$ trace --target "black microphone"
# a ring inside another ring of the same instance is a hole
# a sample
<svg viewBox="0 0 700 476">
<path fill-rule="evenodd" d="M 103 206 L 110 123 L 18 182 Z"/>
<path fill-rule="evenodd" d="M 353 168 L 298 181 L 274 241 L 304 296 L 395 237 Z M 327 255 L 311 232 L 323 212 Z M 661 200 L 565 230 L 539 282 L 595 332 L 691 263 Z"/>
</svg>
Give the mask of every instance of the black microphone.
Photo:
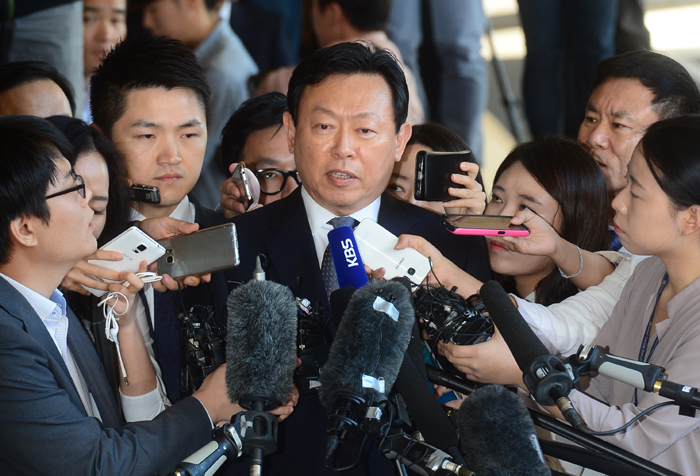
<svg viewBox="0 0 700 476">
<path fill-rule="evenodd" d="M 415 320 L 412 297 L 407 288 L 399 282 L 374 281 L 355 291 L 351 298 L 344 316 L 338 327 L 328 360 L 321 370 L 319 395 L 321 403 L 329 410 L 328 435 L 326 454 L 326 462 L 330 459 L 340 442 L 341 438 L 359 425 L 359 421 L 365 418 L 369 406 L 385 400 L 390 392 L 401 366 Z M 374 416 L 378 419 L 376 411 Z"/>
<path fill-rule="evenodd" d="M 295 299 L 289 287 L 270 281 L 258 281 L 252 280 L 231 292 L 228 299 L 228 322 L 226 354 L 227 361 L 226 382 L 229 399 L 247 410 L 244 416 L 247 423 L 243 432 L 243 451 L 251 456 L 251 475 L 260 474 L 262 467 L 262 457 L 276 451 L 277 429 L 277 419 L 267 412 L 285 403 L 293 388 L 293 375 L 296 365 L 297 308 Z"/>
<path fill-rule="evenodd" d="M 480 294 L 490 317 L 497 327 L 503 337 L 519 367 L 523 372 L 523 381 L 536 401 L 542 405 L 557 405 L 566 420 L 575 428 L 582 428 L 577 414 L 568 397 L 573 385 L 573 379 L 562 362 L 551 354 L 530 328 L 500 284 L 495 281 L 489 281 L 481 287 Z"/>
<path fill-rule="evenodd" d="M 700 394 L 696 388 L 668 381 L 663 368 L 655 365 L 609 354 L 605 349 L 599 346 L 582 345 L 576 354 L 571 355 L 567 360 L 577 373 L 582 376 L 592 371 L 627 384 L 647 392 L 654 392 L 672 400 L 681 407 L 700 409 Z"/>
<path fill-rule="evenodd" d="M 461 404 L 457 418 L 461 442 L 460 447 L 468 463 L 469 468 L 480 476 L 497 476 L 517 474 L 532 476 L 548 476 L 552 473 L 545 463 L 536 435 L 534 425 L 526 407 L 519 397 L 501 385 L 489 385 L 476 390 Z"/>
</svg>

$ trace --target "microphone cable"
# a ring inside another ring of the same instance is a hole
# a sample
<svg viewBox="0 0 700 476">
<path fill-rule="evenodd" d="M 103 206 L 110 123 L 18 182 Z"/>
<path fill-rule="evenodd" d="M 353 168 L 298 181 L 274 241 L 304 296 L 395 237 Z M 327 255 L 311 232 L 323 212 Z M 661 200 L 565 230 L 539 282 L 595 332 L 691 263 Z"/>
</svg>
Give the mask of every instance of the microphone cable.
<svg viewBox="0 0 700 476">
<path fill-rule="evenodd" d="M 110 292 L 98 303 L 98 307 L 102 307 L 104 317 L 106 322 L 105 331 L 105 335 L 108 340 L 115 343 L 121 370 L 125 383 L 128 387 L 128 381 L 127 374 L 122 357 L 118 338 L 119 326 L 118 321 L 120 316 L 126 314 L 129 310 L 130 305 L 129 301 L 123 293 L 114 291 L 116 292 Z M 151 272 L 135 273 L 144 283 L 150 283 L 160 281 L 163 277 Z M 125 310 L 120 313 L 115 312 L 115 308 L 118 303 L 120 298 L 124 299 L 126 306 Z M 121 284 L 125 287 L 130 285 L 129 281 L 125 281 Z M 114 299 L 113 305 L 107 302 Z"/>
</svg>

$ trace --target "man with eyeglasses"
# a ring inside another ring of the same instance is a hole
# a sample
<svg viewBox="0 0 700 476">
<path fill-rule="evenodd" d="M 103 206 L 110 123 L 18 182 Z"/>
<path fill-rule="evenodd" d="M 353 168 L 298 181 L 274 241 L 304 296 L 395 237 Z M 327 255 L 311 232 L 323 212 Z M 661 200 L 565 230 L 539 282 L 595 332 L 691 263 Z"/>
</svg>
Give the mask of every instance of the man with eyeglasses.
<svg viewBox="0 0 700 476">
<path fill-rule="evenodd" d="M 88 205 L 91 193 L 71 168 L 72 151 L 68 140 L 47 121 L 36 117 L 15 115 L 0 118 L 0 257 L 0 435 L 0 467 L 3 475 L 28 474 L 165 474 L 185 457 L 211 441 L 212 423 L 230 419 L 240 408 L 228 400 L 225 385 L 225 367 L 215 371 L 193 396 L 184 399 L 162 412 L 154 421 L 125 424 L 115 397 L 91 340 L 57 288 L 64 276 L 77 262 L 95 251 L 96 241 L 91 229 L 92 211 Z M 130 388 L 144 388 L 145 382 L 154 383 L 155 374 L 131 310 L 122 302 L 115 305 L 115 312 L 120 314 L 119 339 Z M 131 285 L 110 284 L 110 291 L 119 291 L 132 305 L 143 282 L 132 272 L 120 276 Z M 127 389 L 125 380 L 120 389 Z"/>
<path fill-rule="evenodd" d="M 233 172 L 239 162 L 243 161 L 248 169 L 252 171 L 259 181 L 261 194 L 259 203 L 265 205 L 287 196 L 298 187 L 300 183 L 293 155 L 288 149 L 286 130 L 283 123 L 283 116 L 287 109 L 287 98 L 283 93 L 272 92 L 245 101 L 231 117 L 222 132 L 221 155 L 224 165 L 228 167 L 229 173 Z M 220 204 L 227 218 L 243 213 L 246 209 L 244 205 L 236 199 L 236 185 L 231 177 L 220 186 L 221 196 Z"/>
</svg>

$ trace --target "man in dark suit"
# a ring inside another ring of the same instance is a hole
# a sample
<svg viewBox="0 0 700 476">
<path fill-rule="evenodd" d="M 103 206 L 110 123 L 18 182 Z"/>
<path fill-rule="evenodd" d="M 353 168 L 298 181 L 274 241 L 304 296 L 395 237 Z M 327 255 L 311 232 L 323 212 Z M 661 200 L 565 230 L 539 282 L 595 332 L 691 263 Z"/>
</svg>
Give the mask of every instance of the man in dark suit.
<svg viewBox="0 0 700 476">
<path fill-rule="evenodd" d="M 132 220 L 137 221 L 154 218 L 169 217 L 190 223 L 198 223 L 200 230 L 225 223 L 223 215 L 203 207 L 192 192 L 202 169 L 208 137 L 211 91 L 204 72 L 193 53 L 180 42 L 164 37 L 137 37 L 124 40 L 106 57 L 91 79 L 91 108 L 94 122 L 125 157 L 130 181 L 159 188 L 160 204 L 132 202 Z M 154 282 L 157 293 L 148 285 L 142 294 L 142 300 L 137 304 L 141 328 L 149 331 L 144 337 L 162 376 L 162 385 L 172 403 L 189 394 L 191 386 L 182 376 L 180 365 L 179 313 L 186 313 L 195 305 L 212 305 L 218 326 L 225 324 L 225 305 L 229 290 L 223 273 L 214 273 L 209 282 L 179 290 L 178 284 L 167 276 L 163 280 L 163 287 Z M 198 284 L 195 277 L 186 277 L 182 287 Z"/>
<path fill-rule="evenodd" d="M 290 150 L 294 155 L 302 185 L 286 198 L 232 219 L 238 228 L 241 265 L 229 275 L 231 280 L 244 281 L 251 278 L 256 256 L 263 254 L 267 263 L 267 278 L 289 286 L 296 295 L 318 303 L 328 311 L 328 295 L 331 291 L 322 280 L 323 257 L 328 243 L 327 234 L 332 227 L 328 222 L 335 217 L 351 217 L 358 221 L 369 217 L 395 234 L 411 233 L 423 236 L 472 275 L 481 279 L 488 279 L 488 267 L 483 240 L 453 236 L 439 225 L 433 213 L 400 201 L 384 193 L 395 162 L 399 161 L 411 133 L 411 126 L 405 122 L 408 108 L 408 90 L 403 72 L 393 55 L 384 50 L 373 51 L 361 43 L 344 43 L 317 51 L 298 65 L 290 81 L 288 99 L 289 110 L 284 117 Z M 278 454 L 271 458 L 271 474 L 298 475 L 336 474 L 324 467 L 324 458 L 326 413 L 315 394 L 300 398 L 293 418 L 283 425 Z M 374 455 L 364 458 L 353 474 L 393 474 L 392 465 Z"/>
<path fill-rule="evenodd" d="M 71 146 L 60 132 L 45 120 L 28 116 L 0 117 L 0 140 L 4 144 L 0 154 L 0 355 L 0 462 L 3 474 L 149 474 L 170 472 L 179 461 L 211 440 L 212 423 L 230 419 L 241 408 L 229 402 L 226 393 L 223 367 L 214 373 L 194 395 L 165 410 L 154 421 L 124 424 L 104 372 L 91 341 L 57 289 L 63 277 L 79 260 L 95 251 L 96 243 L 90 224 L 93 214 L 88 204 L 92 194 L 71 168 Z M 129 379 L 129 388 L 155 389 L 155 376 L 131 311 L 124 312 L 118 334 Z M 135 291 L 144 284 L 132 272 L 119 277 L 130 282 L 130 288 L 111 283 L 109 291 L 119 291 L 133 303 Z"/>
</svg>

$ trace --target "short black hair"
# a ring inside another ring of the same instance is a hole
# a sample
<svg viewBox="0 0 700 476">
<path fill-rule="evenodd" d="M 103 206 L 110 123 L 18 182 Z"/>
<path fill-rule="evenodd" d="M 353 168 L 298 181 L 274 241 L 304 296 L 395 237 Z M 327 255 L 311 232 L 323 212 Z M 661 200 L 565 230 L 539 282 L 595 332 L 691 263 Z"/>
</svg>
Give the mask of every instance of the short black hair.
<svg viewBox="0 0 700 476">
<path fill-rule="evenodd" d="M 700 113 L 700 93 L 696 84 L 688 72 L 681 64 L 667 56 L 653 51 L 639 50 L 607 58 L 598 64 L 595 71 L 592 88 L 594 90 L 609 79 L 636 79 L 643 85 L 651 90 L 655 97 L 652 102 L 652 106 L 660 120 L 684 114 Z"/>
<path fill-rule="evenodd" d="M 126 228 L 130 217 L 130 204 L 127 181 L 127 166 L 124 158 L 112 143 L 98 130 L 79 119 L 62 116 L 53 116 L 46 119 L 63 133 L 72 145 L 75 159 L 77 162 L 81 155 L 96 152 L 102 156 L 107 166 L 109 179 L 109 200 L 105 211 L 106 215 L 105 226 L 98 240 L 98 246 L 101 246 L 114 238 Z"/>
<path fill-rule="evenodd" d="M 204 0 L 205 7 L 209 11 L 218 11 L 225 0 Z M 141 6 L 146 6 L 158 0 L 140 0 L 135 2 Z M 180 0 L 172 0 L 179 5 Z"/>
<path fill-rule="evenodd" d="M 349 23 L 355 28 L 361 31 L 371 31 L 384 30 L 389 19 L 392 4 L 392 0 L 318 0 L 320 9 L 324 9 L 332 3 L 337 3 L 341 8 Z"/>
<path fill-rule="evenodd" d="M 360 41 L 348 43 L 341 43 L 318 50 L 301 61 L 294 71 L 290 80 L 288 90 L 288 108 L 293 120 L 297 123 L 299 105 L 305 89 L 309 86 L 316 86 L 332 75 L 379 75 L 385 80 L 391 92 L 397 133 L 407 117 L 409 94 L 404 72 L 395 55 L 386 49 L 375 48 L 369 43 Z"/>
<path fill-rule="evenodd" d="M 3 145 L 0 149 L 0 266 L 11 262 L 12 244 L 9 238 L 9 228 L 12 221 L 20 217 L 37 217 L 47 224 L 50 220 L 50 211 L 45 196 L 50 185 L 56 183 L 58 169 L 55 161 L 59 153 L 73 163 L 73 152 L 70 144 L 63 134 L 46 120 L 34 116 L 11 115 L 0 117 L 0 141 Z"/>
<path fill-rule="evenodd" d="M 76 104 L 74 91 L 68 79 L 50 64 L 40 61 L 24 61 L 8 63 L 0 66 L 0 93 L 25 83 L 42 80 L 50 80 L 59 86 L 69 101 L 72 115 L 75 115 Z"/>
<path fill-rule="evenodd" d="M 284 94 L 277 92 L 271 92 L 263 95 L 246 100 L 230 118 L 222 131 L 220 151 L 222 163 L 227 171 L 230 165 L 241 161 L 242 152 L 249 135 L 254 132 L 276 126 L 283 127 L 283 115 L 287 110 L 287 98 Z"/>
<path fill-rule="evenodd" d="M 179 41 L 166 37 L 141 36 L 128 38 L 117 45 L 105 58 L 91 78 L 90 91 L 91 109 L 93 120 L 107 137 L 111 138 L 113 126 L 125 112 L 127 94 L 132 91 L 153 88 L 162 88 L 169 91 L 176 88 L 185 88 L 195 91 L 209 123 L 211 90 L 204 71 L 193 52 Z"/>
</svg>

